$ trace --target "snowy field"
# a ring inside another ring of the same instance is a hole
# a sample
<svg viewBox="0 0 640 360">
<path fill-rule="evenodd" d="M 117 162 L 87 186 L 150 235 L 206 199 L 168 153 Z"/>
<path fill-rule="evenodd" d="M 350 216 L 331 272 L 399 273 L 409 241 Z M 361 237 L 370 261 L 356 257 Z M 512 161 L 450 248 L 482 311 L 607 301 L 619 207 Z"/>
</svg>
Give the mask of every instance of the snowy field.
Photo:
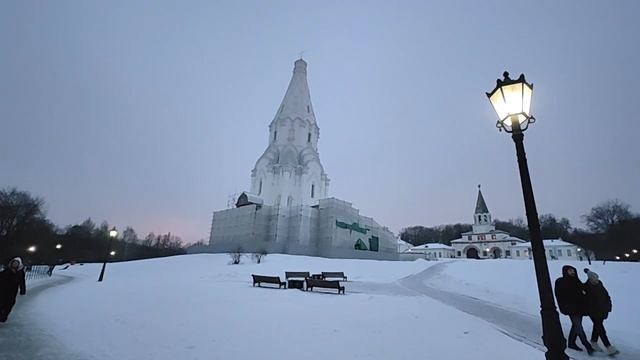
<svg viewBox="0 0 640 360">
<path fill-rule="evenodd" d="M 481 299 L 511 309 L 537 315 L 540 310 L 533 261 L 503 259 L 480 261 L 456 260 L 449 262 L 443 270 L 429 280 L 428 285 Z M 578 269 L 578 275 L 583 282 L 587 279 L 583 269 L 587 267 L 596 272 L 612 297 L 613 309 L 605 324 L 609 337 L 613 344 L 623 343 L 640 353 L 638 342 L 640 338 L 640 283 L 640 263 L 618 262 L 592 262 L 591 266 L 585 261 L 548 261 L 552 284 L 561 276 L 562 265 L 571 265 Z M 585 317 L 583 324 L 590 337 L 591 321 Z M 566 316 L 560 316 L 566 328 L 570 327 L 570 322 Z"/>
<path fill-rule="evenodd" d="M 437 263 L 420 260 L 413 262 L 326 259 L 300 256 L 269 255 L 262 264 L 254 264 L 247 258 L 241 265 L 228 265 L 228 255 L 202 254 L 114 264 L 108 264 L 104 283 L 96 283 L 101 265 L 91 264 L 57 271 L 58 276 L 72 276 L 72 281 L 48 289 L 25 304 L 32 322 L 83 359 L 250 359 L 254 358 L 275 359 L 474 359 L 542 359 L 543 353 L 502 334 L 492 325 L 401 286 L 395 280 L 420 272 Z M 251 273 L 283 276 L 285 271 L 344 271 L 350 280 L 344 283 L 347 295 L 337 295 L 331 291 L 321 293 L 251 287 Z"/>
</svg>

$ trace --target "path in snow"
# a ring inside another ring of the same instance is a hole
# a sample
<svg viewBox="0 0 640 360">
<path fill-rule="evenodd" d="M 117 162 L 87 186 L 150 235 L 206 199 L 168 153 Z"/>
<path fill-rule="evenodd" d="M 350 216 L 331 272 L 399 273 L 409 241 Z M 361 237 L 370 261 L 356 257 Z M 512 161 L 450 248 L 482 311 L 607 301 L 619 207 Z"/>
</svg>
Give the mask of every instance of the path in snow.
<svg viewBox="0 0 640 360">
<path fill-rule="evenodd" d="M 0 359 L 15 360 L 88 360 L 86 356 L 80 356 L 72 353 L 61 344 L 52 334 L 55 329 L 41 329 L 33 314 L 33 309 L 30 304 L 36 296 L 41 296 L 42 292 L 49 288 L 70 282 L 74 278 L 55 274 L 54 277 L 42 281 L 33 286 L 27 285 L 27 295 L 18 298 L 15 306 L 6 323 L 0 323 Z"/>
<path fill-rule="evenodd" d="M 542 327 L 540 317 L 525 313 L 503 308 L 496 304 L 468 296 L 438 289 L 429 285 L 431 279 L 438 276 L 447 267 L 448 261 L 430 267 L 420 273 L 403 278 L 395 282 L 401 287 L 432 298 L 466 313 L 482 319 L 494 325 L 504 334 L 541 350 L 546 350 L 542 342 Z M 622 353 L 614 358 L 621 360 L 635 360 L 640 359 L 640 353 L 626 347 L 622 344 L 616 344 Z M 566 352 L 573 359 L 609 358 L 603 353 L 599 352 L 595 353 L 593 357 L 589 357 L 586 353 L 580 353 L 570 350 Z M 586 331 L 590 332 L 589 319 L 583 322 Z M 564 331 L 565 337 L 568 333 L 569 329 L 565 327 Z M 406 293 L 403 290 L 400 294 Z"/>
</svg>

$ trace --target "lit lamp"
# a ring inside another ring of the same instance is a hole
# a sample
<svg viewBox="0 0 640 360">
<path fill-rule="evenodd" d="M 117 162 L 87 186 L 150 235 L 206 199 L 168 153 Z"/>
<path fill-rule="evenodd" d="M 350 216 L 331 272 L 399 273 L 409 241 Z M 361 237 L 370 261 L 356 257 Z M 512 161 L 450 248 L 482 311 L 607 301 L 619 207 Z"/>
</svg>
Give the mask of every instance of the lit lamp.
<svg viewBox="0 0 640 360">
<path fill-rule="evenodd" d="M 632 251 L 635 255 L 636 253 L 637 255 L 638 251 L 637 249 L 633 249 Z"/>
<path fill-rule="evenodd" d="M 56 247 L 56 249 L 60 250 L 62 248 L 62 244 L 57 244 Z"/>
<path fill-rule="evenodd" d="M 113 240 L 117 237 L 118 233 L 115 227 L 113 227 L 109 232 L 109 240 L 108 245 L 103 264 L 99 277 L 98 282 L 102 282 L 103 280 L 106 264 L 110 254 L 111 256 L 115 255 L 115 251 L 110 251 L 112 244 Z"/>
<path fill-rule="evenodd" d="M 27 251 L 33 253 L 36 251 L 36 246 L 29 246 L 31 247 L 27 248 Z"/>
<path fill-rule="evenodd" d="M 539 221 L 523 143 L 524 136 L 523 131 L 527 130 L 529 124 L 534 123 L 535 119 L 530 112 L 533 88 L 533 84 L 527 83 L 523 73 L 516 79 L 511 79 L 508 72 L 503 72 L 504 79 L 498 79 L 496 86 L 492 91 L 486 94 L 498 117 L 496 126 L 500 131 L 504 130 L 512 134 L 512 138 L 515 144 L 521 183 L 531 241 L 531 250 L 534 263 L 541 307 L 543 342 L 547 349 L 546 360 L 568 360 L 569 358 L 565 353 L 566 343 L 556 306 L 548 270 L 548 266 L 541 234 Z"/>
</svg>

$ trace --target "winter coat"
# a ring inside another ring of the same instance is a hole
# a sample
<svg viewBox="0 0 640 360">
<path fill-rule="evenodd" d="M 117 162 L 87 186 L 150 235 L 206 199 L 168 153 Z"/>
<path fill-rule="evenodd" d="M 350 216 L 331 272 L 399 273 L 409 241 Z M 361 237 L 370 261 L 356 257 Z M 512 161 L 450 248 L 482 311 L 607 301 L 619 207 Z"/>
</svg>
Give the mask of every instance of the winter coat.
<svg viewBox="0 0 640 360">
<path fill-rule="evenodd" d="M 25 273 L 22 269 L 15 271 L 7 268 L 0 272 L 0 301 L 5 302 L 3 301 L 14 299 L 19 291 L 22 296 L 26 293 Z"/>
<path fill-rule="evenodd" d="M 586 292 L 584 288 L 584 284 L 580 281 L 577 275 L 576 269 L 567 265 L 562 268 L 563 276 L 557 279 L 555 283 L 555 294 L 558 304 L 561 313 L 570 316 L 582 316 L 587 315 L 586 298 Z M 568 269 L 573 269 L 575 273 L 574 277 L 568 274 Z"/>
<path fill-rule="evenodd" d="M 612 309 L 612 304 L 611 299 L 606 289 L 600 280 L 596 285 L 588 281 L 584 285 L 587 295 L 586 294 L 587 304 L 587 311 L 588 315 L 598 318 L 607 318 Z"/>
</svg>

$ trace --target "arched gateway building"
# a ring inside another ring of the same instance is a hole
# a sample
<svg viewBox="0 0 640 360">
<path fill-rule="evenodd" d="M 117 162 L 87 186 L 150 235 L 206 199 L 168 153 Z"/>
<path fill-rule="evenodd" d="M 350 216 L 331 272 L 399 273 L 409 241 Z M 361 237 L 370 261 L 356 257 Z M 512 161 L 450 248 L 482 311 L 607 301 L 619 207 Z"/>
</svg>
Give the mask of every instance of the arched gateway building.
<svg viewBox="0 0 640 360">
<path fill-rule="evenodd" d="M 346 258 L 397 259 L 397 247 L 393 233 L 370 218 L 363 216 L 348 202 L 328 197 L 329 179 L 321 163 L 317 149 L 319 133 L 307 83 L 307 63 L 301 59 L 295 61 L 292 77 L 284 97 L 269 127 L 268 147 L 258 159 L 251 173 L 251 190 L 240 195 L 234 208 L 214 212 L 209 243 L 213 252 L 228 252 L 240 249 L 244 252 L 257 252 L 280 253 Z"/>
</svg>

